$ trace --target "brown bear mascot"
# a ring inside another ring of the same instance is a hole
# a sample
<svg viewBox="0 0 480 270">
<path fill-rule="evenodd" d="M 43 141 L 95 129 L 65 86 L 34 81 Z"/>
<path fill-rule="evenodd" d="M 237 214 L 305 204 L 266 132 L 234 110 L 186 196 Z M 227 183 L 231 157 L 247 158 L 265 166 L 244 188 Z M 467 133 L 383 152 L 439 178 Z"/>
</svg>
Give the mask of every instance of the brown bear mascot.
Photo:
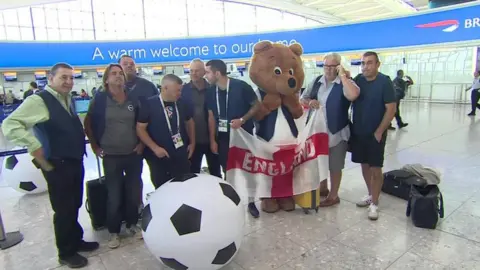
<svg viewBox="0 0 480 270">
<path fill-rule="evenodd" d="M 257 121 L 256 130 L 256 135 L 266 141 L 273 143 L 291 143 L 298 135 L 298 131 L 295 120 L 300 118 L 303 114 L 303 109 L 299 101 L 299 94 L 305 77 L 301 57 L 303 50 L 300 44 L 294 44 L 287 46 L 280 44 L 274 44 L 269 41 L 261 41 L 254 46 L 254 51 L 249 69 L 249 75 L 252 81 L 259 88 L 257 94 L 262 102 L 261 108 L 255 116 Z M 295 203 L 292 197 L 285 197 L 281 198 L 261 198 L 262 202 L 261 207 L 264 212 L 273 213 L 281 209 L 285 211 L 291 211 L 295 209 Z"/>
</svg>

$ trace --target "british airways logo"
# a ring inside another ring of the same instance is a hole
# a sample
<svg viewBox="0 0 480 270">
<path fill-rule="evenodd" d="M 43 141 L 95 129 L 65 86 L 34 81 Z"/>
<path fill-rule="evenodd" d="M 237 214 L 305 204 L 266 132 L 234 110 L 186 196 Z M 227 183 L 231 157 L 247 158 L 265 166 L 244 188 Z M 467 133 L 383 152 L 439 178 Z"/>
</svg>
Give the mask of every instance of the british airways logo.
<svg viewBox="0 0 480 270">
<path fill-rule="evenodd" d="M 442 31 L 445 32 L 452 32 L 456 30 L 460 27 L 460 22 L 457 20 L 444 20 L 440 21 L 429 23 L 424 24 L 416 25 L 417 28 L 443 28 Z M 480 27 L 480 19 L 478 16 L 477 18 L 473 18 L 465 19 L 464 24 L 464 28 L 466 29 Z"/>
<path fill-rule="evenodd" d="M 444 21 L 440 21 L 424 24 L 416 25 L 417 28 L 433 28 L 446 27 L 441 31 L 448 32 L 452 32 L 459 28 L 460 23 L 459 22 L 458 20 L 442 20 Z"/>
</svg>

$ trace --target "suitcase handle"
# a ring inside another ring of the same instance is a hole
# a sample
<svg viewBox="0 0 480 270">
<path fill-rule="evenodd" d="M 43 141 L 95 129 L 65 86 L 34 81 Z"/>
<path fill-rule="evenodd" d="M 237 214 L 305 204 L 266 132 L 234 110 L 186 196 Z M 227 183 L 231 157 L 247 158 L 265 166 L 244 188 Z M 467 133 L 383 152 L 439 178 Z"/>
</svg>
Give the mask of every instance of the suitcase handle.
<svg viewBox="0 0 480 270">
<path fill-rule="evenodd" d="M 98 177 L 100 183 L 103 184 L 103 182 L 104 182 L 102 177 L 101 170 L 100 160 L 98 156 L 96 155 L 95 155 L 97 163 Z"/>
<path fill-rule="evenodd" d="M 90 215 L 89 202 L 88 198 L 87 197 L 85 204 L 85 208 L 88 214 L 89 213 Z"/>
</svg>

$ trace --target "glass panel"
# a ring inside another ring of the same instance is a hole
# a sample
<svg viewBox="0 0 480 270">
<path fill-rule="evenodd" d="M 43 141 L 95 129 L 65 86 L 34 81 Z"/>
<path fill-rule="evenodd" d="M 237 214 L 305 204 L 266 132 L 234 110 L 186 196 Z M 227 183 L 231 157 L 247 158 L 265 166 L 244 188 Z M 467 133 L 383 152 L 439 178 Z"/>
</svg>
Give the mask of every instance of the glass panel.
<svg viewBox="0 0 480 270">
<path fill-rule="evenodd" d="M 70 2 L 59 2 L 61 3 L 57 3 L 56 8 L 61 11 L 70 10 Z"/>
<path fill-rule="evenodd" d="M 5 30 L 5 26 L 0 26 L 0 40 L 6 40 L 7 38 Z"/>
<path fill-rule="evenodd" d="M 35 30 L 35 39 L 40 41 L 44 41 L 48 40 L 48 38 L 46 28 L 42 27 L 36 27 Z"/>
<path fill-rule="evenodd" d="M 70 12 L 71 22 L 71 28 L 76 29 L 81 29 L 84 27 L 82 18 L 81 14 L 83 14 L 79 11 L 72 11 Z"/>
<path fill-rule="evenodd" d="M 11 9 L 7 10 L 4 10 L 3 13 L 5 25 L 12 26 L 17 26 L 18 24 L 18 18 L 17 13 L 15 9 Z M 8 31 L 7 29 L 7 33 L 8 35 Z"/>
<path fill-rule="evenodd" d="M 72 33 L 72 40 L 82 40 L 83 38 L 83 31 L 81 30 L 73 30 Z"/>
<path fill-rule="evenodd" d="M 46 24 L 48 28 L 57 28 L 59 27 L 58 22 L 58 13 L 56 9 L 45 9 L 46 19 Z"/>
<path fill-rule="evenodd" d="M 190 36 L 204 36 L 225 35 L 224 22 L 223 2 L 216 1 L 212 0 L 187 0 L 188 6 L 187 5 L 188 14 L 188 28 Z"/>
<path fill-rule="evenodd" d="M 281 29 L 282 25 L 281 21 L 283 21 L 281 12 L 277 10 L 268 9 L 266 8 L 258 7 L 256 8 L 257 30 L 258 32 L 262 32 L 276 30 Z M 276 22 L 277 23 L 272 23 L 272 22 Z"/>
<path fill-rule="evenodd" d="M 79 17 L 73 16 L 74 14 L 69 13 L 71 12 L 67 10 L 58 10 L 58 16 L 59 24 L 59 28 L 71 28 L 72 26 L 71 19 L 77 18 Z"/>
<path fill-rule="evenodd" d="M 66 40 L 64 41 L 72 40 L 72 30 L 70 29 L 60 29 L 60 36 L 61 40 Z"/>
<path fill-rule="evenodd" d="M 233 3 L 224 2 L 225 14 L 225 30 L 226 34 L 252 33 L 256 31 L 255 16 L 255 6 Z"/>
<path fill-rule="evenodd" d="M 21 39 L 24 40 L 34 40 L 33 31 L 34 30 L 30 27 L 21 27 L 20 29 L 21 35 Z"/>
<path fill-rule="evenodd" d="M 19 27 L 6 26 L 6 35 L 8 40 L 21 40 L 21 37 Z"/>
<path fill-rule="evenodd" d="M 21 26 L 29 27 L 32 27 L 31 19 L 30 8 L 19 8 L 18 10 L 17 8 L 19 24 Z"/>
<path fill-rule="evenodd" d="M 319 22 L 314 20 L 308 19 L 306 21 L 306 26 L 309 27 L 313 27 L 320 26 L 323 25 Z"/>
<path fill-rule="evenodd" d="M 286 29 L 301 29 L 305 27 L 306 25 L 306 19 L 303 17 L 296 15 L 284 12 L 283 15 L 283 28 Z"/>
<path fill-rule="evenodd" d="M 59 29 L 54 29 L 48 28 L 47 31 L 48 36 L 48 40 L 51 40 L 56 41 L 60 40 L 60 36 Z"/>
<path fill-rule="evenodd" d="M 146 31 L 146 38 L 161 38 L 184 37 L 187 35 L 187 21 L 186 0 L 145 0 L 145 9 Z"/>
<path fill-rule="evenodd" d="M 35 27 L 41 26 L 39 27 L 46 26 L 46 24 L 45 13 L 43 8 L 32 8 L 32 12 L 34 24 Z"/>
<path fill-rule="evenodd" d="M 95 12 L 94 14 L 95 28 L 98 30 L 103 31 L 105 28 L 105 17 L 104 13 L 99 13 Z"/>
<path fill-rule="evenodd" d="M 92 14 L 89 12 L 81 12 L 79 17 L 82 25 L 83 30 L 84 29 L 93 29 L 93 27 Z"/>
<path fill-rule="evenodd" d="M 78 3 L 79 1 L 80 10 L 85 11 L 89 11 L 93 10 L 91 8 L 91 0 L 77 0 Z"/>
<path fill-rule="evenodd" d="M 83 33 L 83 40 L 94 40 L 94 34 L 93 30 L 84 30 Z"/>
<path fill-rule="evenodd" d="M 3 13 L 1 11 L 0 14 L 0 25 L 4 25 Z"/>
</svg>

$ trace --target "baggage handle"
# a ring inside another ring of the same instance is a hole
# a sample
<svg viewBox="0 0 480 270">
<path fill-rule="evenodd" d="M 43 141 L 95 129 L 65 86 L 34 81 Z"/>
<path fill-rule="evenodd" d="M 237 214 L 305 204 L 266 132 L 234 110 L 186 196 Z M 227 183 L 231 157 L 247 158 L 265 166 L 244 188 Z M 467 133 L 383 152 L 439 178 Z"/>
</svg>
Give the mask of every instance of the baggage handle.
<svg viewBox="0 0 480 270">
<path fill-rule="evenodd" d="M 444 218 L 444 207 L 443 196 L 441 192 L 439 192 L 440 205 L 441 203 L 439 210 L 439 214 L 440 218 Z"/>
<path fill-rule="evenodd" d="M 98 174 L 99 178 L 98 177 L 100 184 L 103 184 L 104 181 L 103 180 L 101 174 L 100 160 L 98 156 L 99 155 L 94 154 L 96 158 Z M 88 214 L 89 213 L 90 215 L 89 203 L 88 196 L 85 203 L 85 208 Z"/>
</svg>

